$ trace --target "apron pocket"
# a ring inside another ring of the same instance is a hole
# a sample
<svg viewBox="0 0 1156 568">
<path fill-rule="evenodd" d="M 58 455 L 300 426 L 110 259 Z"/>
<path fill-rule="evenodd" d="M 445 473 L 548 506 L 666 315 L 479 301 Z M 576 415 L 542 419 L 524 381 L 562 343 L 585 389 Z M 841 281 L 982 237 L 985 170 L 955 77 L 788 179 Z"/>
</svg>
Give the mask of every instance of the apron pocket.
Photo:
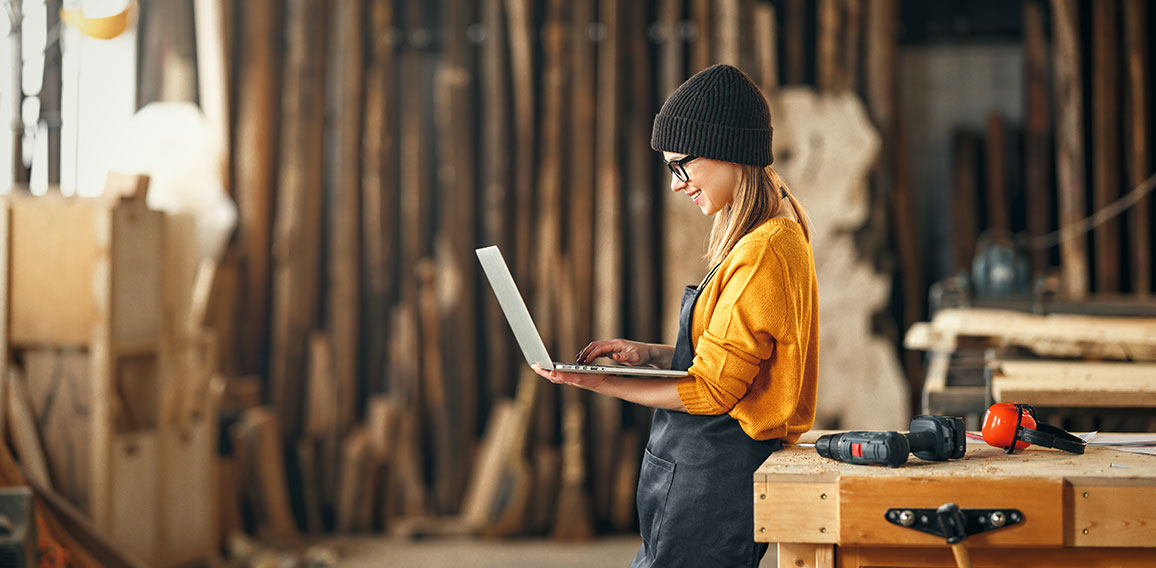
<svg viewBox="0 0 1156 568">
<path fill-rule="evenodd" d="M 641 536 L 651 550 L 656 546 L 659 537 L 667 501 L 675 470 L 675 464 L 656 456 L 646 449 L 640 471 L 637 500 Z"/>
</svg>

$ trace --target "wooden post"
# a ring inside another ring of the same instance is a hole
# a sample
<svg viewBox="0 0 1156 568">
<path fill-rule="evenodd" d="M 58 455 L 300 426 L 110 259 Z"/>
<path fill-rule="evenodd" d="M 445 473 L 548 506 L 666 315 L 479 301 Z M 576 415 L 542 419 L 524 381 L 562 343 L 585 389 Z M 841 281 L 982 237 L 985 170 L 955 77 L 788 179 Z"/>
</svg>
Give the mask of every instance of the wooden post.
<svg viewBox="0 0 1156 568">
<path fill-rule="evenodd" d="M 808 4 L 806 0 L 786 0 L 784 7 L 784 48 L 785 70 L 784 84 L 803 84 L 806 80 L 806 49 L 805 34 L 807 29 L 806 14 Z M 872 8 L 876 8 L 873 1 Z"/>
<path fill-rule="evenodd" d="M 513 193 L 509 190 L 511 183 L 510 153 L 500 150 L 507 147 L 511 134 L 511 117 L 510 86 L 507 80 L 510 63 L 505 53 L 507 35 L 502 0 L 484 0 L 483 19 L 487 31 L 482 50 L 482 72 L 480 78 L 483 87 L 482 138 L 486 151 L 480 155 L 484 186 L 482 198 L 482 226 L 483 244 L 498 244 L 507 255 L 516 254 L 513 228 L 515 224 L 508 222 L 507 212 L 515 202 Z M 487 394 L 491 401 L 510 394 L 513 388 L 515 358 L 513 348 L 506 339 L 508 326 L 498 304 L 491 294 L 482 294 L 487 298 L 484 304 L 485 334 L 488 365 L 487 374 Z"/>
<path fill-rule="evenodd" d="M 424 408 L 426 421 L 423 426 L 429 433 L 428 440 L 432 445 L 434 468 L 433 488 L 436 502 L 441 510 L 448 510 L 456 503 L 453 482 L 456 474 L 458 449 L 454 447 L 452 433 L 460 418 L 452 415 L 447 403 L 448 395 L 439 339 L 441 335 L 436 294 L 437 280 L 440 276 L 436 264 L 429 260 L 423 260 L 416 266 L 416 273 L 419 283 L 418 307 L 421 348 L 420 353 Z"/>
<path fill-rule="evenodd" d="M 621 106 L 619 95 L 620 32 L 621 4 L 619 0 L 600 0 L 600 16 L 608 33 L 599 46 L 598 61 L 599 81 L 597 128 L 596 189 L 598 213 L 595 222 L 595 297 L 599 299 L 595 306 L 594 336 L 600 338 L 611 338 L 620 336 L 624 295 L 619 276 L 623 267 L 623 244 L 621 230 L 622 191 L 618 159 Z M 621 402 L 613 397 L 599 396 L 594 398 L 592 413 L 593 433 L 597 441 L 592 459 L 594 470 L 592 481 L 595 509 L 599 518 L 604 518 L 609 507 L 611 474 L 620 422 Z"/>
<path fill-rule="evenodd" d="M 1142 0 L 1125 0 L 1124 11 L 1124 27 L 1127 56 L 1127 78 L 1125 96 L 1126 107 L 1125 118 L 1127 177 L 1129 190 L 1136 188 L 1150 175 L 1149 155 L 1151 139 L 1150 129 L 1151 111 L 1148 105 L 1150 76 L 1147 34 L 1148 4 Z M 1132 256 L 1133 290 L 1137 294 L 1146 298 L 1152 291 L 1151 228 L 1151 198 L 1146 196 L 1135 204 L 1129 214 L 1129 221 Z"/>
<path fill-rule="evenodd" d="M 272 337 L 270 368 L 271 399 L 285 437 L 294 437 L 300 428 L 301 394 L 304 375 L 307 334 L 316 326 L 319 289 L 324 141 L 324 92 L 327 3 L 320 0 L 293 0 L 287 5 L 286 20 L 288 40 L 283 93 L 281 127 L 281 150 L 276 219 L 274 223 Z"/>
<path fill-rule="evenodd" d="M 1054 38 L 1053 57 L 1057 124 L 1056 133 L 1056 161 L 1058 173 L 1060 230 L 1081 220 L 1085 215 L 1085 176 L 1083 134 L 1083 99 L 1081 83 L 1078 13 L 1076 0 L 1051 0 Z M 1061 267 L 1061 292 L 1067 299 L 1080 300 L 1087 296 L 1089 287 L 1087 266 L 1086 235 L 1081 232 L 1062 239 L 1060 243 Z"/>
<path fill-rule="evenodd" d="M 1047 56 L 1047 40 L 1045 35 L 1043 9 L 1038 1 L 1024 2 L 1024 37 L 1026 89 L 1025 176 L 1025 195 L 1028 233 L 1035 239 L 1048 232 L 1051 206 L 1050 151 L 1050 98 L 1048 93 L 1049 75 Z M 1037 278 L 1043 275 L 1049 263 L 1049 250 L 1033 249 L 1031 253 L 1033 277 Z"/>
<path fill-rule="evenodd" d="M 664 32 L 660 50 L 659 85 L 659 95 L 663 100 L 670 95 L 677 88 L 684 78 L 684 44 L 680 28 L 681 21 L 683 17 L 683 3 L 679 0 L 661 0 L 659 7 L 659 18 Z"/>
<path fill-rule="evenodd" d="M 979 140 L 974 134 L 962 130 L 956 132 L 953 138 L 951 201 L 953 233 L 952 238 L 954 257 L 954 272 L 969 273 L 975 254 L 975 247 L 979 230 L 978 207 Z"/>
<path fill-rule="evenodd" d="M 838 0 L 818 0 L 817 7 L 817 17 L 816 66 L 816 87 L 822 91 L 828 91 L 836 89 L 839 85 L 839 78 L 841 74 L 839 52 L 840 17 Z"/>
<path fill-rule="evenodd" d="M 292 537 L 297 533 L 292 512 L 290 508 L 283 454 L 283 447 L 277 424 L 277 416 L 269 408 L 259 407 L 245 411 L 240 422 L 233 426 L 233 441 L 241 456 L 243 474 L 247 477 L 248 489 L 259 504 L 256 512 L 259 534 L 264 538 Z"/>
<path fill-rule="evenodd" d="M 358 416 L 358 387 L 360 288 L 360 195 L 362 119 L 363 55 L 362 31 L 365 0 L 347 0 L 337 4 L 330 47 L 334 67 L 328 75 L 332 78 L 336 151 L 332 179 L 334 183 L 328 190 L 330 200 L 328 252 L 328 328 L 333 356 L 338 408 L 338 436 L 341 440 Z"/>
<path fill-rule="evenodd" d="M 243 258 L 243 286 L 239 336 L 241 368 L 246 373 L 264 373 L 269 335 L 269 303 L 271 226 L 276 169 L 280 96 L 280 68 L 279 59 L 282 31 L 278 2 L 271 0 L 253 0 L 243 2 L 238 67 L 237 147 L 246 150 L 235 154 L 237 182 L 234 191 L 239 211 L 237 234 L 238 247 Z"/>
<path fill-rule="evenodd" d="M 1005 156 L 1007 151 L 1005 140 L 1005 126 L 1003 118 L 998 112 L 993 111 L 988 114 L 986 121 L 986 142 L 985 146 L 986 164 L 986 194 L 988 227 L 996 236 L 1007 237 L 1011 235 L 1011 203 L 1007 192 Z"/>
<path fill-rule="evenodd" d="M 571 84 L 570 148 L 567 154 L 572 178 L 589 171 L 588 178 L 595 173 L 595 66 L 589 63 L 596 61 L 597 51 L 588 31 L 594 22 L 596 2 L 578 2 L 572 4 L 571 31 Z M 563 341 L 561 356 L 568 357 L 592 339 L 594 291 L 595 202 L 589 191 L 572 190 L 565 192 L 568 198 L 569 242 L 568 256 L 573 275 L 574 305 L 573 336 L 577 339 L 570 343 Z M 670 24 L 667 29 L 669 34 L 675 34 L 675 24 Z"/>
<path fill-rule="evenodd" d="M 844 44 L 841 55 L 841 77 L 839 83 L 839 89 L 859 90 L 859 62 L 861 50 L 860 45 L 861 32 L 864 22 L 861 0 L 843 0 L 843 32 Z"/>
<path fill-rule="evenodd" d="M 361 216 L 362 270 L 361 285 L 364 317 L 362 321 L 363 344 L 362 365 L 368 392 L 382 392 L 385 388 L 385 374 L 387 366 L 387 323 L 398 276 L 394 269 L 396 259 L 397 193 L 396 183 L 398 166 L 396 132 L 398 122 L 396 93 L 397 73 L 394 51 L 393 0 L 370 0 L 369 17 L 362 32 L 370 42 L 370 58 L 365 77 L 365 125 L 362 136 Z"/>
<path fill-rule="evenodd" d="M 1093 195 L 1093 211 L 1098 211 L 1117 200 L 1120 196 L 1119 147 L 1120 98 L 1118 65 L 1120 64 L 1118 44 L 1121 35 L 1118 0 L 1100 0 L 1092 4 L 1092 103 Z M 1118 218 L 1112 218 L 1093 230 L 1093 239 L 1095 263 L 1095 288 L 1097 293 L 1118 293 L 1121 286 L 1121 226 Z"/>
</svg>

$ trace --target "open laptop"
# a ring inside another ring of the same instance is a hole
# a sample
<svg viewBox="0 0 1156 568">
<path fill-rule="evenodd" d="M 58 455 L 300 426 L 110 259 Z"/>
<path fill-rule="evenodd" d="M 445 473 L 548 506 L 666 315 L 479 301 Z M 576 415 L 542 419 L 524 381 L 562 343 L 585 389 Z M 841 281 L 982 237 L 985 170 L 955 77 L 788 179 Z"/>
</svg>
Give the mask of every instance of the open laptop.
<svg viewBox="0 0 1156 568">
<path fill-rule="evenodd" d="M 476 249 L 477 255 L 506 318 L 529 365 L 537 364 L 543 369 L 582 373 L 627 375 L 632 376 L 667 377 L 677 378 L 687 376 L 686 371 L 676 371 L 644 367 L 584 365 L 561 363 L 552 361 L 511 274 L 497 246 Z"/>
</svg>

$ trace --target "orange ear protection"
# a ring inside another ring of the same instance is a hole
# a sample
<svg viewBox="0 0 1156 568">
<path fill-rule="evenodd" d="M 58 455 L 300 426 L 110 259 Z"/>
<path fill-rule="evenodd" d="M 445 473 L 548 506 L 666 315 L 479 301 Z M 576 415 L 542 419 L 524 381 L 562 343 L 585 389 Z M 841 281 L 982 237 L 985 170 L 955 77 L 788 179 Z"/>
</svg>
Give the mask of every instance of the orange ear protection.
<svg viewBox="0 0 1156 568">
<path fill-rule="evenodd" d="M 1083 454 L 1086 446 L 1085 441 L 1057 427 L 1037 422 L 1034 409 L 1031 405 L 1014 403 L 998 403 L 991 406 L 985 414 L 982 432 L 984 441 L 992 446 L 1004 449 L 1009 454 L 1026 448 L 1031 444 L 1058 449 L 1077 454 Z"/>
</svg>

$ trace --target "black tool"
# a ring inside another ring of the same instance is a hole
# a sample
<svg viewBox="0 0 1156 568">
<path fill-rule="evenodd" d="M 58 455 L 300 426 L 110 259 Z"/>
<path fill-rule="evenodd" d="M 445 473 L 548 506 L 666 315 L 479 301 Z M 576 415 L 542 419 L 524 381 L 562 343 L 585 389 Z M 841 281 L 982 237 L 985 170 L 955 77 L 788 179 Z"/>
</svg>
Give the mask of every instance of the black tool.
<svg viewBox="0 0 1156 568">
<path fill-rule="evenodd" d="M 959 417 L 922 415 L 914 417 L 910 424 L 909 433 L 856 431 L 821 436 L 816 443 L 816 449 L 821 456 L 852 464 L 878 464 L 896 468 L 906 463 L 909 454 L 913 453 L 921 459 L 932 461 L 943 461 L 962 457 L 966 449 L 964 421 Z"/>
</svg>

